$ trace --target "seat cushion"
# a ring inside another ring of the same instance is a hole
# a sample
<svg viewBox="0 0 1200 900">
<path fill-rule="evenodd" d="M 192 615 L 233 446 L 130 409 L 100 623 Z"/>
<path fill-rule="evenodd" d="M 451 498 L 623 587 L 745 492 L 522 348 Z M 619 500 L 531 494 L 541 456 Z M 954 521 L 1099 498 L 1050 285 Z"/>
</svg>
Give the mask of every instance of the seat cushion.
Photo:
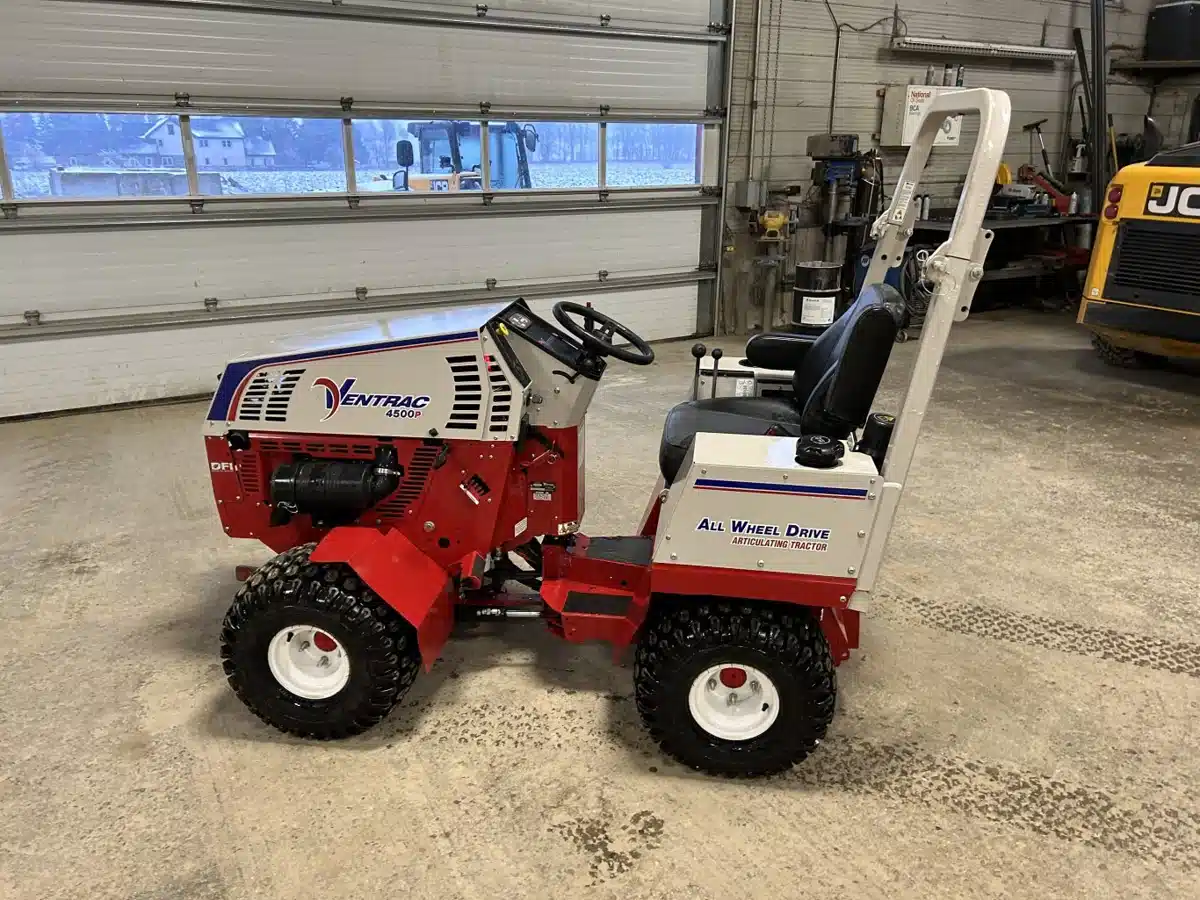
<svg viewBox="0 0 1200 900">
<path fill-rule="evenodd" d="M 768 397 L 725 397 L 684 402 L 673 407 L 666 416 L 660 448 L 660 469 L 667 484 L 673 483 L 697 432 L 735 434 L 767 434 L 773 425 L 799 426 L 801 415 L 789 401 Z"/>
</svg>

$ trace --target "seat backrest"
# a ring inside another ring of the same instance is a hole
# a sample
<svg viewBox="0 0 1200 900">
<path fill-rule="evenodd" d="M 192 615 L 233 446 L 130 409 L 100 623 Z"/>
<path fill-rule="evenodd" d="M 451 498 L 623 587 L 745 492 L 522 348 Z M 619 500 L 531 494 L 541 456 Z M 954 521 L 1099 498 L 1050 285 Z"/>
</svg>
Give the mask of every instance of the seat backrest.
<svg viewBox="0 0 1200 900">
<path fill-rule="evenodd" d="M 884 372 L 904 314 L 904 302 L 901 294 L 890 284 L 864 285 L 856 300 L 811 346 L 793 377 L 794 401 L 799 409 L 807 411 L 800 427 L 804 434 L 822 434 L 841 440 L 865 423 Z"/>
</svg>

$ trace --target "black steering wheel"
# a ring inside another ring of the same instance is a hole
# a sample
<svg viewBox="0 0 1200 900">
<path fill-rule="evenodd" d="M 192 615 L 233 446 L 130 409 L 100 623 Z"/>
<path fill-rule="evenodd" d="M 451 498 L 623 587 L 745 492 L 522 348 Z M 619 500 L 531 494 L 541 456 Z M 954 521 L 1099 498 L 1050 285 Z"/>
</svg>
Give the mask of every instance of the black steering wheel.
<svg viewBox="0 0 1200 900">
<path fill-rule="evenodd" d="M 593 308 L 569 301 L 558 301 L 553 308 L 554 317 L 565 330 L 580 341 L 586 349 L 599 356 L 605 357 L 609 356 L 634 365 L 645 366 L 654 362 L 654 351 L 642 338 L 626 326 Z M 613 345 L 613 335 L 619 335 L 628 341 L 631 347 Z M 582 326 L 570 317 L 577 316 L 583 320 Z"/>
</svg>

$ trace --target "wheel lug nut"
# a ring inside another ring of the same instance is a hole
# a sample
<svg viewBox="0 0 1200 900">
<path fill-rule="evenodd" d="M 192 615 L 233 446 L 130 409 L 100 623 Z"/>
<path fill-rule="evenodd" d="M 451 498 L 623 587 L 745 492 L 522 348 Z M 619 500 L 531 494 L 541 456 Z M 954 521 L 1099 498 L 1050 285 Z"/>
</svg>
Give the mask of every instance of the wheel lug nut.
<svg viewBox="0 0 1200 900">
<path fill-rule="evenodd" d="M 322 667 L 328 667 L 330 663 L 329 662 L 329 658 L 326 656 L 322 656 L 319 661 L 318 665 Z"/>
<path fill-rule="evenodd" d="M 710 678 L 707 683 L 707 689 L 711 691 L 715 690 L 717 686 L 717 680 L 714 678 Z"/>
<path fill-rule="evenodd" d="M 300 648 L 301 651 L 305 651 L 309 649 L 311 642 L 305 641 L 301 643 Z"/>
<path fill-rule="evenodd" d="M 727 703 L 731 706 L 735 705 L 738 701 L 738 696 L 736 692 L 731 692 L 728 697 Z"/>
<path fill-rule="evenodd" d="M 760 684 L 756 681 L 751 681 L 749 685 L 751 691 L 756 693 L 761 690 Z"/>
</svg>

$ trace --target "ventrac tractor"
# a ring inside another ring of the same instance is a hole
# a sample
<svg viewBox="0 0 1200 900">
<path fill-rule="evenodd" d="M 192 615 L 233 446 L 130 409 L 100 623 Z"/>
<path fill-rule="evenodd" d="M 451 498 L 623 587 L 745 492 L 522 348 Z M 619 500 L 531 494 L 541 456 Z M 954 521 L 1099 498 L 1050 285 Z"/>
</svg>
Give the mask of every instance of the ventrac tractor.
<svg viewBox="0 0 1200 900">
<path fill-rule="evenodd" d="M 859 643 L 859 616 L 871 597 L 952 322 L 966 318 L 991 237 L 981 226 L 1009 128 L 1010 104 L 1004 93 L 975 89 L 941 94 L 930 106 L 887 209 L 873 225 L 878 249 L 855 304 L 818 337 L 792 341 L 792 392 L 786 396 L 694 397 L 667 412 L 658 463 L 660 471 L 638 528 L 628 535 L 585 536 L 586 413 L 612 360 L 650 366 L 655 353 L 637 333 L 594 308 L 563 300 L 549 322 L 520 300 L 394 319 L 375 328 L 233 362 L 226 367 L 206 418 L 205 440 L 219 517 L 228 536 L 260 540 L 279 555 L 246 576 L 224 620 L 220 640 L 225 673 L 236 695 L 261 719 L 285 732 L 321 740 L 352 736 L 378 723 L 402 699 L 421 669 L 433 667 L 457 620 L 536 618 L 561 639 L 636 646 L 633 674 L 637 710 L 666 754 L 705 772 L 744 776 L 778 773 L 807 756 L 825 735 L 835 708 L 835 668 Z M 943 117 L 974 112 L 981 116 L 977 143 L 950 237 L 928 260 L 926 276 L 936 285 L 904 405 L 897 418 L 869 413 L 896 335 L 900 297 L 884 282 L 888 268 L 902 259 L 917 211 L 917 185 Z"/>
</svg>

